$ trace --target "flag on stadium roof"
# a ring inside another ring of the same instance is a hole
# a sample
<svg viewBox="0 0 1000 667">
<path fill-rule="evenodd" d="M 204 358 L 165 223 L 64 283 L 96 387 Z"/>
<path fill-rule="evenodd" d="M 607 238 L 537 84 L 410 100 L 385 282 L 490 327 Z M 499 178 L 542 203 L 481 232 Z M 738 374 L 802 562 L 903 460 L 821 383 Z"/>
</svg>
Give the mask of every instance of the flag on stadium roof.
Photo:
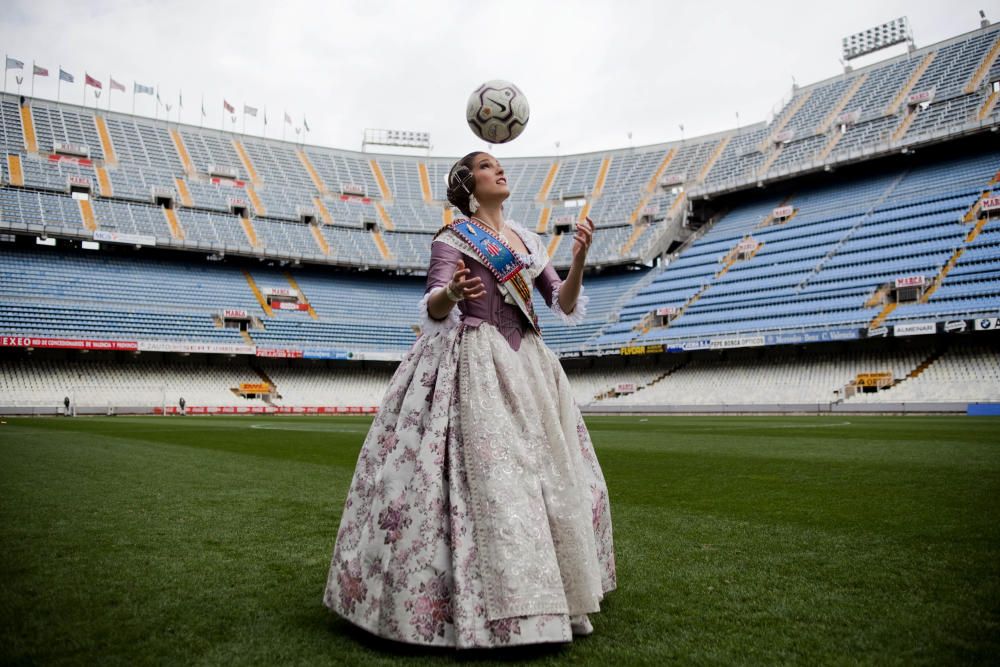
<svg viewBox="0 0 1000 667">
<path fill-rule="evenodd" d="M 201 109 L 201 116 L 206 118 L 207 114 L 204 105 L 204 101 L 202 98 Z"/>
<path fill-rule="evenodd" d="M 23 69 L 24 63 L 12 57 L 6 56 L 6 64 L 5 69 Z"/>
<path fill-rule="evenodd" d="M 102 89 L 102 83 L 98 80 L 92 77 L 87 73 L 85 71 L 85 86 L 89 85 L 94 87 L 98 89 Z"/>
<path fill-rule="evenodd" d="M 109 76 L 110 82 L 110 90 L 118 90 L 124 92 L 126 91 L 124 84 L 119 83 Z"/>
<path fill-rule="evenodd" d="M 284 122 L 287 124 L 291 124 L 293 123 L 292 119 L 288 113 L 287 114 L 287 110 L 284 114 Z"/>
<path fill-rule="evenodd" d="M 134 82 L 134 94 L 145 94 L 152 95 L 154 94 L 154 90 L 152 86 L 147 86 Z"/>
<path fill-rule="evenodd" d="M 227 112 L 231 113 L 235 113 L 235 108 L 231 105 L 224 98 L 223 102 L 224 110 Z"/>
<path fill-rule="evenodd" d="M 244 108 L 243 113 L 255 117 L 257 116 L 258 109 L 244 104 Z"/>
<path fill-rule="evenodd" d="M 33 76 L 43 76 L 45 77 L 49 76 L 48 68 L 44 68 L 37 65 L 33 65 Z"/>
<path fill-rule="evenodd" d="M 308 132 L 310 132 L 311 131 L 309 127 L 305 117 L 303 115 L 303 128 Z"/>
<path fill-rule="evenodd" d="M 183 108 L 182 91 L 179 90 L 178 95 L 178 108 L 181 109 Z"/>
<path fill-rule="evenodd" d="M 64 70 L 60 66 L 59 71 L 59 78 L 61 81 L 65 81 L 69 83 L 74 83 L 74 76 Z"/>
</svg>

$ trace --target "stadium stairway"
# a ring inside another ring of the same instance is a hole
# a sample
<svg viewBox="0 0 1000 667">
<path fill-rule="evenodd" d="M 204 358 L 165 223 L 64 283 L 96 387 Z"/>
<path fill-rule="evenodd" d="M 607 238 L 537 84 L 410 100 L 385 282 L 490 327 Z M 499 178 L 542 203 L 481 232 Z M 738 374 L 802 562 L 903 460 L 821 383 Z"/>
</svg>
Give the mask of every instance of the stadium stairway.
<svg viewBox="0 0 1000 667">
<path fill-rule="evenodd" d="M 990 71 L 991 67 L 1000 53 L 1000 35 L 994 41 L 992 46 L 983 58 L 964 88 L 965 94 L 971 94 L 975 92 L 980 84 Z"/>
<path fill-rule="evenodd" d="M 37 136 L 35 131 L 31 107 L 27 104 L 21 104 L 20 109 L 21 122 L 23 133 L 23 137 L 24 145 L 28 153 L 38 153 L 38 147 Z"/>
<path fill-rule="evenodd" d="M 179 159 L 186 173 L 190 175 L 196 172 L 195 168 L 180 132 L 176 129 L 171 128 L 169 133 Z M 190 206 L 190 203 L 186 203 L 185 206 Z M 180 178 L 176 179 L 181 183 Z M 190 194 L 187 199 L 190 201 Z"/>
<path fill-rule="evenodd" d="M 982 121 L 986 119 L 992 112 L 996 104 L 998 97 L 998 91 L 991 91 L 980 108 L 977 113 L 977 120 Z"/>
<path fill-rule="evenodd" d="M 261 249 L 263 245 L 257 234 L 252 221 L 248 214 L 240 217 L 240 223 L 250 246 L 254 248 Z"/>
<path fill-rule="evenodd" d="M 179 200 L 181 205 L 190 208 L 194 206 L 192 196 L 185 180 L 180 177 L 175 177 L 174 181 Z"/>
<path fill-rule="evenodd" d="M 394 258 L 385 241 L 380 230 L 376 228 L 370 230 L 371 238 L 382 258 L 386 260 L 391 260 Z"/>
<path fill-rule="evenodd" d="M 163 207 L 163 213 L 169 227 L 170 231 L 172 237 L 179 240 L 183 240 L 185 236 L 183 228 L 174 209 L 169 207 Z"/>
<path fill-rule="evenodd" d="M 697 180 L 698 183 L 704 183 L 732 139 L 732 135 L 727 135 L 720 140 L 710 156 L 703 165 L 701 170 L 698 175 Z"/>
<path fill-rule="evenodd" d="M 248 178 L 255 186 L 261 185 L 261 179 L 255 167 L 242 142 L 238 139 L 234 138 L 232 142 L 233 147 L 237 154 Z M 261 212 L 258 212 L 259 215 L 265 215 Z M 247 188 L 249 194 L 250 188 Z M 255 197 L 251 196 L 252 200 Z"/>
<path fill-rule="evenodd" d="M 903 84 L 893 99 L 884 111 L 884 115 L 889 116 L 895 115 L 915 86 L 934 60 L 936 55 L 935 50 L 927 53 L 910 76 Z"/>
<path fill-rule="evenodd" d="M 272 309 L 264 297 L 251 274 L 247 271 L 243 269 L 242 273 L 254 297 L 264 312 L 269 317 L 274 317 L 275 315 Z"/>
<path fill-rule="evenodd" d="M 369 159 L 369 164 L 372 174 L 380 191 L 381 199 L 385 202 L 390 204 L 393 200 L 393 196 L 387 181 L 377 159 Z"/>
<path fill-rule="evenodd" d="M 8 177 L 11 185 L 17 187 L 24 187 L 24 175 L 20 156 L 16 154 L 9 154 L 7 157 Z"/>
<path fill-rule="evenodd" d="M 317 192 L 323 195 L 327 194 L 329 191 L 325 183 L 306 153 L 300 149 L 296 149 L 296 155 L 309 175 L 315 187 Z"/>
<path fill-rule="evenodd" d="M 284 274 L 289 284 L 294 291 L 298 293 L 300 299 L 306 306 L 307 311 L 312 319 L 316 320 L 320 319 L 317 313 L 309 301 L 306 295 L 290 272 L 286 271 Z"/>
<path fill-rule="evenodd" d="M 553 184 L 560 167 L 560 163 L 557 159 L 550 166 L 536 198 L 537 202 L 545 202 L 548 198 Z"/>
<path fill-rule="evenodd" d="M 89 199 L 78 199 L 79 208 L 83 226 L 90 232 L 96 231 L 99 228 L 96 220 L 92 203 Z"/>
<path fill-rule="evenodd" d="M 103 156 L 104 165 L 113 166 L 117 164 L 117 159 L 110 133 L 106 123 L 104 117 L 96 113 L 94 119 L 101 145 Z"/>
</svg>

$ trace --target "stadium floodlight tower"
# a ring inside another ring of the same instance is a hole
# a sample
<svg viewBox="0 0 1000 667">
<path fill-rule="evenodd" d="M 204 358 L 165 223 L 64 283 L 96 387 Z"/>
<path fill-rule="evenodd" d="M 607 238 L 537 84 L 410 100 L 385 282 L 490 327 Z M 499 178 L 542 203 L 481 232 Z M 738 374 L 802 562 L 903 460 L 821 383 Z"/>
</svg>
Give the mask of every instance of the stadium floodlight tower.
<svg viewBox="0 0 1000 667">
<path fill-rule="evenodd" d="M 903 16 L 855 34 L 842 38 L 842 58 L 845 63 L 860 57 L 900 43 L 907 43 L 909 51 L 914 51 L 915 46 L 907 17 Z"/>
<path fill-rule="evenodd" d="M 362 152 L 367 152 L 368 146 L 386 146 L 421 149 L 429 156 L 431 148 L 430 133 L 426 132 L 420 132 L 382 129 L 365 129 L 362 144 Z"/>
</svg>

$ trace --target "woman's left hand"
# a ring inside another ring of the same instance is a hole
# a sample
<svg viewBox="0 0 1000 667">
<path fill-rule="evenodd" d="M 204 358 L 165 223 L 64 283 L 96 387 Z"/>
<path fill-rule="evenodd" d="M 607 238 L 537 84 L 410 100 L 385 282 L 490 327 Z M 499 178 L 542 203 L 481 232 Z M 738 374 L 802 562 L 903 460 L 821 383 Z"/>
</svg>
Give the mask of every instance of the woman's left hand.
<svg viewBox="0 0 1000 667">
<path fill-rule="evenodd" d="M 573 247 L 572 251 L 573 261 L 581 264 L 585 261 L 587 253 L 592 242 L 595 223 L 588 217 L 582 222 L 577 224 Z"/>
</svg>

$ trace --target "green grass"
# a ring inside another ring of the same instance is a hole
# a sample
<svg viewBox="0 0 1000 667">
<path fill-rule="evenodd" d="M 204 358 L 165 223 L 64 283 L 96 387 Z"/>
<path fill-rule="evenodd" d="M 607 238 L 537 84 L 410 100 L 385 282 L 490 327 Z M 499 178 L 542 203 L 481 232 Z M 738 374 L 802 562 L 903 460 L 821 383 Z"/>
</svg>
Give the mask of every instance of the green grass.
<svg viewBox="0 0 1000 667">
<path fill-rule="evenodd" d="M 620 585 L 594 619 L 595 635 L 567 646 L 466 653 L 413 649 L 374 639 L 327 612 L 320 602 L 339 515 L 369 418 L 121 418 L 7 419 L 0 427 L 0 662 L 7 664 L 433 664 L 527 660 L 540 665 L 583 661 L 595 664 L 846 663 L 891 664 L 993 662 L 1000 660 L 1000 442 L 997 419 L 960 417 L 588 418 L 611 493 Z"/>
</svg>

